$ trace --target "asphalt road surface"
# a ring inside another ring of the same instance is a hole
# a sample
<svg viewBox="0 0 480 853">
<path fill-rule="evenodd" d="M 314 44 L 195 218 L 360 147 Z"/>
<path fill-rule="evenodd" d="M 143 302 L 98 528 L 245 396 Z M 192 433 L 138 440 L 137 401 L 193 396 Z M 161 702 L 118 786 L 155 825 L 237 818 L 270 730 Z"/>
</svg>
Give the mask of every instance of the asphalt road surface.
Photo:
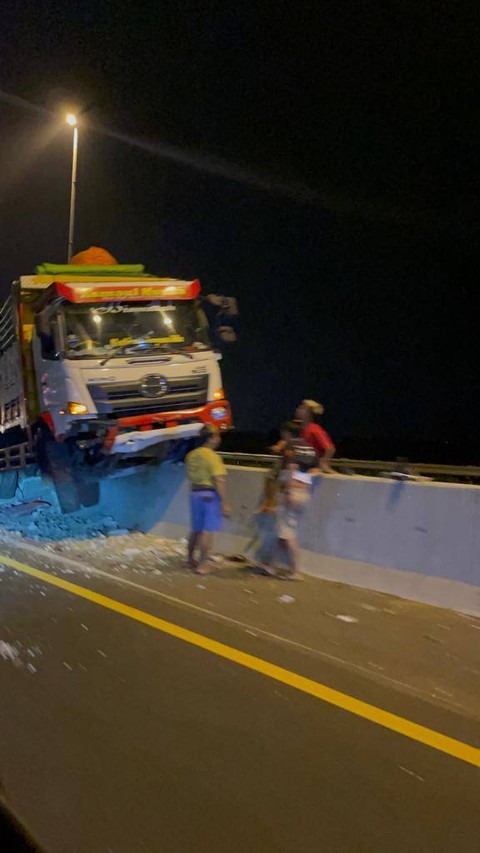
<svg viewBox="0 0 480 853">
<path fill-rule="evenodd" d="M 8 801 L 46 853 L 317 853 L 321 851 L 456 851 L 480 850 L 479 767 L 480 676 L 479 621 L 389 597 L 311 579 L 297 585 L 246 576 L 231 566 L 206 579 L 191 576 L 179 565 L 156 562 L 155 549 L 142 553 L 143 544 L 120 577 L 118 566 L 128 545 L 120 542 L 99 551 L 25 550 L 22 545 L 0 544 L 0 778 Z M 406 733 L 382 725 L 382 711 L 406 720 Z M 330 700 L 325 685 L 345 695 L 348 710 Z M 432 746 L 415 738 L 415 722 L 431 733 Z M 445 735 L 466 750 L 459 758 L 441 738 Z M 103 576 L 74 565 L 81 557 L 88 566 L 104 570 Z M 302 677 L 318 687 L 319 696 L 304 691 Z M 358 713 L 355 699 L 368 704 L 367 718 Z M 38 577 L 11 562 L 47 572 Z M 277 678 L 277 666 L 289 673 L 286 684 Z M 253 657 L 242 663 L 242 651 Z"/>
</svg>

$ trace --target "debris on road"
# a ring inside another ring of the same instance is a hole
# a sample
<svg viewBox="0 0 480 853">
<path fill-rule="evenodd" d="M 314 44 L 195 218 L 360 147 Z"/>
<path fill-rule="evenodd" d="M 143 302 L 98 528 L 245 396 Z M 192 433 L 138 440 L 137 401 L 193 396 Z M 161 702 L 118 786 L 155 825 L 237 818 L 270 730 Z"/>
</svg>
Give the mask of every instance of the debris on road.
<svg viewBox="0 0 480 853">
<path fill-rule="evenodd" d="M 425 778 L 421 776 L 405 767 L 401 765 L 399 765 L 399 769 L 401 770 L 407 774 L 417 779 L 418 781 L 425 782 Z"/>
<path fill-rule="evenodd" d="M 11 644 L 5 641 L 1 640 L 0 643 L 0 657 L 4 660 L 10 660 L 16 662 L 18 658 L 19 653 L 17 648 Z"/>
<path fill-rule="evenodd" d="M 349 623 L 356 623 L 360 620 L 357 618 L 352 616 L 340 614 L 335 614 L 335 618 L 341 621 Z"/>
</svg>

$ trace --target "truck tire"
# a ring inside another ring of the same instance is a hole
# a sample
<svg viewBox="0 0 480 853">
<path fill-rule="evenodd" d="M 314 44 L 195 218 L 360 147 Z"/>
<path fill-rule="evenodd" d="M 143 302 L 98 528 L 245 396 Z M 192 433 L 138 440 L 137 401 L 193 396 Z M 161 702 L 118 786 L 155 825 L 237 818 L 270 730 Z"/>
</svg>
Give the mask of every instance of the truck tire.
<svg viewBox="0 0 480 853">
<path fill-rule="evenodd" d="M 38 463 L 41 471 L 51 476 L 56 492 L 61 511 L 66 514 L 78 511 L 81 506 L 77 482 L 71 460 L 70 450 L 66 444 L 57 442 L 48 427 L 44 424 L 37 433 L 35 446 Z"/>
<path fill-rule="evenodd" d="M 81 504 L 78 486 L 68 449 L 65 445 L 57 442 L 52 437 L 51 441 L 46 442 L 45 448 L 49 464 L 49 468 L 55 488 L 59 504 L 61 509 L 64 514 L 75 512 L 81 508 Z"/>
<path fill-rule="evenodd" d="M 19 471 L 15 470 L 11 470 L 9 471 L 4 471 L 0 473 L 0 500 L 11 499 L 15 497 L 19 478 Z"/>
</svg>

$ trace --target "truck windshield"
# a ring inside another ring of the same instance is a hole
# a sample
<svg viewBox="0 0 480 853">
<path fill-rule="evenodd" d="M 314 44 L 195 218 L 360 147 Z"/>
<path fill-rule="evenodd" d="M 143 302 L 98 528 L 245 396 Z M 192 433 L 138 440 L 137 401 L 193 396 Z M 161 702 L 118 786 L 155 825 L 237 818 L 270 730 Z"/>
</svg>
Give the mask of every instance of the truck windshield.
<svg viewBox="0 0 480 853">
<path fill-rule="evenodd" d="M 151 353 L 152 349 L 192 352 L 211 349 L 207 320 L 202 310 L 194 302 L 137 302 L 139 303 L 83 304 L 64 304 L 61 309 L 64 340 L 64 351 L 67 358 L 89 357 L 98 358 L 103 356 L 120 357 L 130 352 L 136 355 Z"/>
</svg>

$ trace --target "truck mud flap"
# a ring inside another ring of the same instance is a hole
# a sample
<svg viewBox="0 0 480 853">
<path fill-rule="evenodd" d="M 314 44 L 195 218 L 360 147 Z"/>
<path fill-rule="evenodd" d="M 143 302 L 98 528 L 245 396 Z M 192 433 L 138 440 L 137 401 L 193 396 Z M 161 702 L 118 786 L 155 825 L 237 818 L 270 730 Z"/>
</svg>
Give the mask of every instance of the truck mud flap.
<svg viewBox="0 0 480 853">
<path fill-rule="evenodd" d="M 45 442 L 44 449 L 48 462 L 48 466 L 55 488 L 59 504 L 62 512 L 66 514 L 78 511 L 81 507 L 81 502 L 77 480 L 72 464 L 69 450 L 66 445 L 51 440 Z"/>
<path fill-rule="evenodd" d="M 78 483 L 78 493 L 81 504 L 85 507 L 89 507 L 97 505 L 100 499 L 100 485 L 98 481 L 84 481 L 80 480 Z"/>
</svg>

